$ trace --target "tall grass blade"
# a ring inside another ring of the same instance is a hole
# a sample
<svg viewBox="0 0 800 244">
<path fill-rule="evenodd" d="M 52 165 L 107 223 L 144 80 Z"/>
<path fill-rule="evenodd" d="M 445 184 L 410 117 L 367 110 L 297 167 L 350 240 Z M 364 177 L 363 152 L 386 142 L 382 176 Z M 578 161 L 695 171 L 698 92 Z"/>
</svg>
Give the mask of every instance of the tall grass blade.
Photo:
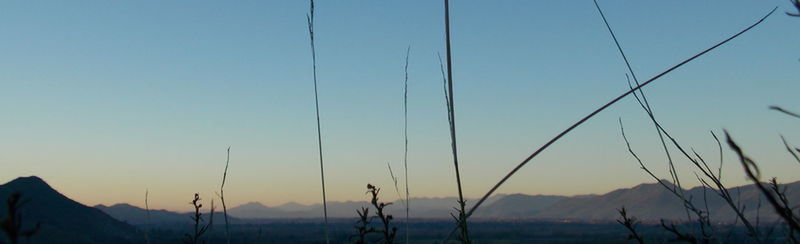
<svg viewBox="0 0 800 244">
<path fill-rule="evenodd" d="M 783 113 L 796 118 L 800 118 L 800 114 L 795 113 L 784 109 L 778 106 L 770 106 L 769 109 L 775 110 Z"/>
<path fill-rule="evenodd" d="M 314 1 L 310 0 L 309 14 L 307 16 L 308 29 L 309 33 L 312 56 L 313 73 L 314 93 L 317 129 L 318 141 L 318 150 L 320 166 L 320 173 L 323 203 L 324 224 L 324 228 L 326 243 L 330 244 L 329 226 L 328 222 L 327 203 L 325 185 L 323 152 L 319 107 L 317 71 L 314 35 Z"/>
<path fill-rule="evenodd" d="M 398 196 L 399 201 L 403 201 L 403 198 L 399 189 L 398 182 L 397 178 L 393 172 L 391 165 L 388 161 L 387 163 L 387 165 L 389 172 L 390 176 L 392 180 L 396 193 Z"/>
<path fill-rule="evenodd" d="M 405 199 L 405 203 L 406 218 L 405 225 L 406 243 L 409 244 L 410 234 L 409 224 L 410 214 L 410 198 L 408 178 L 408 75 L 409 59 L 411 48 L 410 44 L 407 49 L 405 61 L 404 74 L 404 107 L 404 157 L 403 155 L 404 169 Z"/>
<path fill-rule="evenodd" d="M 461 236 L 462 242 L 469 243 L 469 236 L 466 219 L 467 218 L 466 211 L 465 202 L 463 197 L 463 193 L 460 173 L 458 159 L 456 133 L 455 114 L 453 88 L 452 63 L 451 41 L 450 26 L 449 4 L 449 0 L 444 0 L 445 20 L 446 49 L 447 79 L 448 114 L 450 131 L 452 152 L 459 198 L 459 208 L 458 225 L 461 232 Z"/>
<path fill-rule="evenodd" d="M 149 229 L 151 225 L 151 220 L 149 206 L 148 200 L 149 196 L 149 189 L 146 189 L 145 198 L 145 202 L 147 222 L 147 228 L 145 228 L 145 240 L 147 244 L 151 243 L 149 237 Z"/>
</svg>

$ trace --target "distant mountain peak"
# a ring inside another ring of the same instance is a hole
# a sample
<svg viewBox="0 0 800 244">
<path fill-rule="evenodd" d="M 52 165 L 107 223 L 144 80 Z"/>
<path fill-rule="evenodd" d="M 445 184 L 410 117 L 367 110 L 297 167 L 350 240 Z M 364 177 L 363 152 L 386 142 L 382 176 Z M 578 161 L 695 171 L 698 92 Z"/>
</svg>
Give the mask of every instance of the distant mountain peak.
<svg viewBox="0 0 800 244">
<path fill-rule="evenodd" d="M 23 198 L 26 195 L 38 194 L 42 194 L 50 196 L 54 196 L 66 198 L 59 193 L 47 183 L 42 179 L 36 176 L 29 176 L 27 177 L 20 177 L 6 183 L 0 186 L 4 187 L 12 192 L 19 192 L 23 194 Z"/>
<path fill-rule="evenodd" d="M 302 204 L 292 201 L 285 203 L 278 206 L 307 206 L 303 204 Z"/>
<path fill-rule="evenodd" d="M 256 201 L 251 201 L 253 202 L 250 202 L 240 205 L 240 207 L 262 207 L 267 208 L 269 207 L 261 203 Z"/>
<path fill-rule="evenodd" d="M 36 185 L 40 186 L 44 186 L 51 187 L 44 180 L 36 176 L 28 176 L 26 177 L 19 177 L 13 180 L 6 183 L 6 185 L 23 185 L 36 186 Z"/>
<path fill-rule="evenodd" d="M 140 208 L 127 203 L 117 203 L 109 206 L 105 206 L 104 204 L 100 204 L 93 206 L 96 208 Z"/>
</svg>

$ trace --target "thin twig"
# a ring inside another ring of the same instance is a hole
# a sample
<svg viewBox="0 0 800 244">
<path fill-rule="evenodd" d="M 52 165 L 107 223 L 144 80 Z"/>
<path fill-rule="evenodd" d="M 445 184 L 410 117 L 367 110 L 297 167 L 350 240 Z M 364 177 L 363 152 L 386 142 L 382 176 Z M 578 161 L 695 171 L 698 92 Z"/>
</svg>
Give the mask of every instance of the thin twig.
<svg viewBox="0 0 800 244">
<path fill-rule="evenodd" d="M 398 199 L 403 200 L 403 198 L 400 192 L 398 184 L 397 177 L 395 176 L 391 167 L 391 163 L 387 162 L 387 166 L 390 174 L 390 176 L 393 182 L 394 187 L 398 196 Z"/>
<path fill-rule="evenodd" d="M 721 143 L 719 139 L 713 131 L 710 131 L 710 132 L 717 143 L 719 151 L 719 163 L 718 172 L 717 176 L 719 180 L 722 180 L 722 169 L 724 160 L 723 155 L 723 151 Z"/>
<path fill-rule="evenodd" d="M 227 149 L 227 151 L 226 162 L 224 171 L 222 181 L 220 188 L 220 192 L 219 196 L 223 206 L 223 210 L 225 222 L 226 238 L 226 243 L 230 244 L 230 240 L 229 221 L 227 213 L 227 209 L 225 200 L 224 195 L 224 188 L 227 176 L 228 169 L 230 158 L 230 145 Z"/>
<path fill-rule="evenodd" d="M 668 185 L 645 166 L 641 159 L 634 151 L 631 146 L 631 144 L 626 135 L 621 118 L 619 120 L 621 134 L 629 152 L 636 160 L 639 164 L 641 169 L 649 175 L 668 191 L 681 200 L 684 207 L 687 211 L 690 211 L 696 215 L 699 223 L 703 232 L 704 237 L 708 236 L 706 232 L 706 227 L 711 227 L 710 219 L 707 217 L 709 212 L 705 212 L 696 206 L 694 204 L 691 200 L 684 197 L 679 191 L 683 191 L 683 189 Z M 701 182 L 707 185 L 705 181 L 698 177 Z"/>
<path fill-rule="evenodd" d="M 640 222 L 633 216 L 629 217 L 624 206 L 618 210 L 621 218 L 616 221 L 625 227 L 630 233 L 627 238 L 629 240 L 636 240 L 638 243 L 643 244 L 644 242 L 642 238 L 637 231 L 636 227 Z"/>
<path fill-rule="evenodd" d="M 680 241 L 689 243 L 696 244 L 697 242 L 696 238 L 692 236 L 687 234 L 681 233 L 675 225 L 674 223 L 670 223 L 668 226 L 662 218 L 660 221 L 662 228 L 674 234 L 675 236 L 674 242 L 675 241 L 681 242 Z"/>
<path fill-rule="evenodd" d="M 786 149 L 793 157 L 799 164 L 800 162 L 800 156 L 795 152 L 800 152 L 800 148 L 792 148 L 788 143 L 783 135 L 780 136 L 784 145 Z"/>
</svg>

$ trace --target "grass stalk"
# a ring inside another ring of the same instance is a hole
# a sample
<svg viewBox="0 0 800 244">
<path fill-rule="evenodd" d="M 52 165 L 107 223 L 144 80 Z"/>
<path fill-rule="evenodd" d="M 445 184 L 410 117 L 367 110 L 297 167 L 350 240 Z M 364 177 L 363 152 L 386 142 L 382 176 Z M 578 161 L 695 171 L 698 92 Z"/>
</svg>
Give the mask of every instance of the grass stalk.
<svg viewBox="0 0 800 244">
<path fill-rule="evenodd" d="M 316 57 L 314 35 L 314 1 L 310 0 L 309 14 L 307 14 L 307 22 L 310 39 L 310 43 L 312 56 L 313 78 L 315 104 L 316 118 L 318 142 L 318 150 L 320 166 L 320 173 L 322 194 L 324 223 L 324 228 L 326 243 L 330 244 L 330 239 L 328 219 L 325 180 L 322 139 L 321 132 L 321 127 L 319 107 L 317 72 Z"/>
<path fill-rule="evenodd" d="M 796 118 L 800 118 L 800 114 L 794 113 L 796 112 L 789 111 L 778 106 L 770 106 L 769 109 L 778 111 L 785 114 Z"/>
<path fill-rule="evenodd" d="M 446 63 L 447 67 L 446 71 L 447 77 L 447 94 L 446 92 L 448 114 L 453 160 L 459 199 L 457 204 L 459 204 L 457 221 L 461 236 L 460 237 L 463 243 L 470 243 L 468 228 L 467 227 L 467 217 L 464 197 L 462 187 L 459 165 L 458 161 L 455 116 L 452 68 L 452 59 L 451 42 L 450 25 L 449 4 L 449 0 L 444 0 L 445 19 L 446 53 Z"/>
<path fill-rule="evenodd" d="M 145 198 L 145 206 L 147 221 L 147 226 L 145 229 L 145 240 L 147 244 L 151 243 L 149 237 L 149 230 L 151 223 L 151 219 L 149 205 L 148 201 L 149 199 L 149 189 L 146 189 Z"/>
<path fill-rule="evenodd" d="M 408 244 L 410 239 L 409 218 L 410 220 L 410 195 L 409 191 L 408 170 L 408 75 L 409 59 L 411 48 L 410 44 L 407 49 L 405 61 L 404 74 L 404 98 L 403 102 L 404 116 L 404 154 L 403 158 L 404 168 L 405 199 L 405 215 L 406 213 L 405 225 L 406 243 Z"/>
<path fill-rule="evenodd" d="M 391 178 L 397 195 L 398 195 L 398 199 L 402 202 L 403 198 L 399 189 L 397 178 L 394 174 L 390 163 L 387 162 L 387 165 L 389 172 Z"/>
</svg>

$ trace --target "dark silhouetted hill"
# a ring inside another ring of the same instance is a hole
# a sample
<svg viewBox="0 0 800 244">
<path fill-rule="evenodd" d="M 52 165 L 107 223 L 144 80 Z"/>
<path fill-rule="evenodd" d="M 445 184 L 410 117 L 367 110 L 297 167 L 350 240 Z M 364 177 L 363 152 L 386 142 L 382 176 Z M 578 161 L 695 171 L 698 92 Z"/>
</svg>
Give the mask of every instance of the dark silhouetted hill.
<svg viewBox="0 0 800 244">
<path fill-rule="evenodd" d="M 111 206 L 99 205 L 94 207 L 117 219 L 134 225 L 148 224 L 148 217 L 147 210 L 127 204 L 116 204 Z M 149 218 L 152 223 L 188 223 L 190 220 L 190 214 L 185 214 L 177 213 L 165 210 L 150 210 Z"/>
<path fill-rule="evenodd" d="M 131 243 L 143 241 L 136 228 L 130 225 L 117 220 L 95 208 L 85 206 L 66 197 L 52 188 L 40 178 L 33 176 L 18 178 L 0 186 L 0 219 L 5 218 L 7 205 L 6 199 L 13 193 L 18 192 L 22 194 L 22 201 L 27 201 L 22 209 L 23 224 L 26 229 L 37 223 L 41 223 L 41 229 L 30 239 L 30 243 Z"/>
<path fill-rule="evenodd" d="M 166 210 L 149 210 L 149 221 L 147 210 L 139 207 L 127 204 L 116 204 L 111 206 L 98 205 L 94 207 L 104 212 L 114 218 L 121 221 L 138 226 L 143 225 L 150 225 L 156 228 L 166 225 L 175 226 L 183 226 L 188 229 L 193 222 L 191 218 L 194 214 L 189 212 L 174 212 Z M 215 209 L 214 216 L 214 225 L 224 225 L 224 215 L 220 209 Z M 241 223 L 241 221 L 231 215 L 229 210 L 229 221 L 233 224 Z M 209 218 L 208 212 L 203 212 L 203 219 L 206 220 Z"/>
</svg>

